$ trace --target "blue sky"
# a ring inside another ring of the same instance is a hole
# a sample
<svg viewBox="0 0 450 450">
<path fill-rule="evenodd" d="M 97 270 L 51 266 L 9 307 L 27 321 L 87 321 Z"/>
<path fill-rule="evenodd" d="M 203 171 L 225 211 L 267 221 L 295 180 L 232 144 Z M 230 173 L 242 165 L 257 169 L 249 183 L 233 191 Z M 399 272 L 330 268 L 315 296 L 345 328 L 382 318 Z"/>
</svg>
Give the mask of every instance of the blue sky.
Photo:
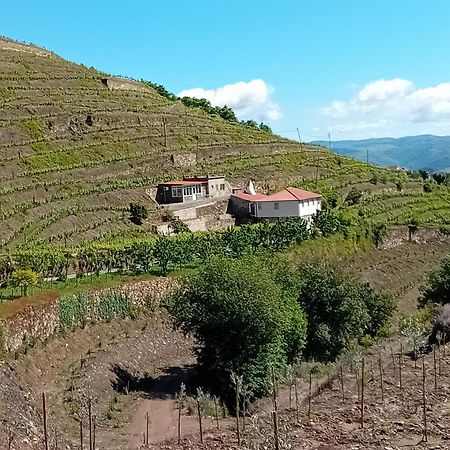
<svg viewBox="0 0 450 450">
<path fill-rule="evenodd" d="M 325 138 L 329 130 L 333 139 L 342 139 L 429 133 L 450 135 L 450 26 L 450 2 L 446 0 L 304 0 L 289 1 L 217 0 L 127 1 L 79 0 L 68 3 L 54 0 L 1 0 L 0 34 L 41 45 L 72 61 L 95 67 L 106 72 L 141 78 L 164 84 L 169 90 L 205 96 L 215 103 L 226 103 L 235 108 L 241 118 L 255 118 L 269 123 L 276 132 L 299 128 L 304 139 Z"/>
</svg>

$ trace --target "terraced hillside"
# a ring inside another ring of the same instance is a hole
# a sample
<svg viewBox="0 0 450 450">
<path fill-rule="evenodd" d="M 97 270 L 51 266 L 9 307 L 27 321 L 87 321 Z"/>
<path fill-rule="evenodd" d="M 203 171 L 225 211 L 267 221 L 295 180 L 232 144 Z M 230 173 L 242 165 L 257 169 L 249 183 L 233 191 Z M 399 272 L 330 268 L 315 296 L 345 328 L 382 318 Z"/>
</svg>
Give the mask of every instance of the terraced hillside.
<svg viewBox="0 0 450 450">
<path fill-rule="evenodd" d="M 2 39 L 0 45 L 0 241 L 3 252 L 23 245 L 32 246 L 50 242 L 69 245 L 127 232 L 137 227 L 128 220 L 127 209 L 130 201 L 143 201 L 157 216 L 156 207 L 147 193 L 158 181 L 187 174 L 212 173 L 223 174 L 236 183 L 252 175 L 263 189 L 270 190 L 289 184 L 305 186 L 326 194 L 333 190 L 344 195 L 354 186 L 369 193 L 380 191 L 382 196 L 394 191 L 399 175 L 332 153 L 321 147 L 299 144 L 251 127 L 227 121 L 196 108 L 187 108 L 179 101 L 173 101 L 160 95 L 148 84 L 109 76 L 93 69 L 71 63 L 48 51 Z M 436 191 L 424 198 L 422 194 L 422 183 L 406 179 L 403 195 L 426 203 L 433 198 L 432 206 L 426 208 L 434 222 L 434 209 L 447 216 L 450 209 L 447 191 Z M 375 172 L 382 182 L 370 184 Z"/>
</svg>

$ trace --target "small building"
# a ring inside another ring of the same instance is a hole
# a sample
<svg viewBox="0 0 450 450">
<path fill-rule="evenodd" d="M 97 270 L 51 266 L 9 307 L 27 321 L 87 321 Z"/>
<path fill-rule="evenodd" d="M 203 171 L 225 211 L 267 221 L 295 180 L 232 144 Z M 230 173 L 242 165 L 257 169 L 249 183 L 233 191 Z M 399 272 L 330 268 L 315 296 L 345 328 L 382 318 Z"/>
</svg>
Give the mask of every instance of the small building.
<svg viewBox="0 0 450 450">
<path fill-rule="evenodd" d="M 223 176 L 204 176 L 200 177 L 185 177 L 181 180 L 168 181 L 159 184 L 157 189 L 156 200 L 159 204 L 167 204 L 191 202 L 206 198 L 215 198 L 228 196 L 231 192 L 230 186 Z"/>
<path fill-rule="evenodd" d="M 321 208 L 321 195 L 293 187 L 289 187 L 279 192 L 269 195 L 261 194 L 254 191 L 253 184 L 250 182 L 246 190 L 239 192 L 234 192 L 231 197 L 231 207 L 233 215 L 238 218 L 250 217 L 259 220 L 289 217 L 298 217 L 310 221 L 313 215 L 317 213 Z"/>
</svg>

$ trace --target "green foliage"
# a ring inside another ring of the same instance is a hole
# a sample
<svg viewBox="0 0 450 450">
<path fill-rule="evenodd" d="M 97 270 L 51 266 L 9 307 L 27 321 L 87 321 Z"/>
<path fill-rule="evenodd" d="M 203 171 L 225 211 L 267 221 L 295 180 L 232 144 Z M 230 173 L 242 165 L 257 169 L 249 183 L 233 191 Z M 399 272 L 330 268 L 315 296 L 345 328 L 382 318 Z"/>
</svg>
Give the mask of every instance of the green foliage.
<svg viewBox="0 0 450 450">
<path fill-rule="evenodd" d="M 272 130 L 269 125 L 266 124 L 262 122 L 259 125 L 259 129 L 262 131 L 270 133 L 272 133 Z"/>
<path fill-rule="evenodd" d="M 427 193 L 428 193 L 432 192 L 434 187 L 436 183 L 432 180 L 428 179 L 429 180 L 424 181 L 423 186 L 423 191 Z"/>
<path fill-rule="evenodd" d="M 316 213 L 313 218 L 313 229 L 323 236 L 329 236 L 337 233 L 344 230 L 345 226 L 344 222 L 332 209 L 324 208 Z"/>
<path fill-rule="evenodd" d="M 450 303 L 450 257 L 447 257 L 441 262 L 440 267 L 429 275 L 427 284 L 423 289 L 419 304 L 422 306 L 432 303 L 436 303 L 442 305 Z"/>
<path fill-rule="evenodd" d="M 387 233 L 387 228 L 385 223 L 377 223 L 372 226 L 372 231 L 373 241 L 375 245 L 376 249 L 377 248 L 382 244 L 383 240 Z"/>
<path fill-rule="evenodd" d="M 210 115 L 216 115 L 229 122 L 237 123 L 238 121 L 234 112 L 231 108 L 227 107 L 226 105 L 222 107 L 216 106 L 211 105 L 210 101 L 204 99 L 200 99 L 188 97 L 182 97 L 181 101 L 185 106 L 193 108 L 199 108 L 203 110 Z"/>
<path fill-rule="evenodd" d="M 148 210 L 146 206 L 140 203 L 136 203 L 132 202 L 129 206 L 130 218 L 132 222 L 136 224 L 141 225 L 143 222 L 148 216 Z"/>
<path fill-rule="evenodd" d="M 286 365 L 295 359 L 304 345 L 306 332 L 306 322 L 304 316 L 295 300 L 295 283 L 292 272 L 286 266 L 272 260 L 253 257 L 247 257 L 237 260 L 222 258 L 212 258 L 197 273 L 188 279 L 185 286 L 173 297 L 168 306 L 177 326 L 195 337 L 200 364 L 224 395 L 232 396 L 232 388 L 229 381 L 231 372 L 243 377 L 244 385 L 257 397 L 267 394 L 270 388 L 270 372 L 273 367 L 278 378 L 284 372 Z"/>
<path fill-rule="evenodd" d="M 99 321 L 110 321 L 117 318 L 123 319 L 127 317 L 135 318 L 136 312 L 128 295 L 123 292 L 110 289 L 105 291 L 88 293 L 83 292 L 70 296 L 64 296 L 60 298 L 59 305 L 59 328 L 61 332 L 67 332 L 79 327 L 83 328 L 90 323 L 95 323 Z"/>
<path fill-rule="evenodd" d="M 322 265 L 307 265 L 300 270 L 300 286 L 298 300 L 306 314 L 308 323 L 308 332 L 306 354 L 318 360 L 324 360 L 333 361 L 356 340 L 366 335 L 375 336 L 391 315 L 394 306 L 392 300 L 388 297 L 377 293 L 367 284 L 359 283 L 335 269 Z"/>
<path fill-rule="evenodd" d="M 41 119 L 37 118 L 30 118 L 28 119 L 24 119 L 20 120 L 18 124 L 20 128 L 21 128 L 33 139 L 43 139 L 44 133 L 46 129 L 45 123 Z"/>
<path fill-rule="evenodd" d="M 20 269 L 13 271 L 11 275 L 9 280 L 9 284 L 14 288 L 21 288 L 21 295 L 27 295 L 28 289 L 30 287 L 37 284 L 39 278 L 37 274 L 33 271 L 28 269 Z"/>
<path fill-rule="evenodd" d="M 361 191 L 354 187 L 352 187 L 352 188 L 347 195 L 345 201 L 349 206 L 356 205 L 361 200 L 362 196 L 363 195 Z"/>
<path fill-rule="evenodd" d="M 184 233 L 186 233 L 190 231 L 188 225 L 184 222 L 182 220 L 176 219 L 171 221 L 170 226 L 172 230 L 175 234 Z"/>
</svg>

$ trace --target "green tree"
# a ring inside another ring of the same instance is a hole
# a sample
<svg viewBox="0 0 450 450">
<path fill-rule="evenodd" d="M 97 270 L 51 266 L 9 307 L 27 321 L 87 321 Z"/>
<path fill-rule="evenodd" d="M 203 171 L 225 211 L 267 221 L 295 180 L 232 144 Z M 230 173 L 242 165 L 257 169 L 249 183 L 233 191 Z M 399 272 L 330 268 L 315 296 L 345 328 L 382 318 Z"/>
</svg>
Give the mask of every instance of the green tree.
<svg viewBox="0 0 450 450">
<path fill-rule="evenodd" d="M 186 285 L 171 299 L 168 306 L 176 325 L 195 338 L 199 363 L 208 376 L 225 395 L 232 395 L 229 380 L 231 372 L 244 377 L 244 385 L 257 397 L 267 394 L 270 388 L 269 375 L 272 368 L 279 377 L 287 364 L 295 359 L 304 345 L 306 332 L 306 323 L 303 313 L 296 302 L 293 275 L 286 266 L 264 258 L 248 257 L 236 260 L 219 257 L 210 260 L 194 275 L 187 279 Z"/>
<path fill-rule="evenodd" d="M 450 257 L 447 257 L 441 262 L 440 267 L 429 275 L 426 286 L 423 288 L 421 297 L 418 303 L 422 306 L 432 303 L 440 304 L 444 305 L 450 303 Z"/>
<path fill-rule="evenodd" d="M 146 206 L 140 203 L 137 203 L 131 202 L 129 206 L 130 218 L 132 222 L 140 226 L 143 222 L 148 216 L 148 210 Z"/>
<path fill-rule="evenodd" d="M 262 122 L 259 125 L 259 129 L 262 131 L 269 132 L 267 133 L 272 133 L 272 130 L 269 125 L 266 124 Z"/>
<path fill-rule="evenodd" d="M 168 267 L 169 263 L 173 258 L 173 245 L 171 240 L 166 236 L 161 236 L 157 238 L 157 239 L 153 248 L 153 256 L 156 260 L 159 266 L 161 275 L 166 276 L 168 272 Z"/>
<path fill-rule="evenodd" d="M 313 228 L 318 231 L 321 235 L 325 236 L 329 236 L 343 230 L 345 226 L 341 219 L 335 213 L 335 212 L 327 208 L 318 211 L 313 217 Z"/>
<path fill-rule="evenodd" d="M 33 271 L 28 269 L 20 269 L 12 272 L 11 276 L 9 280 L 10 285 L 14 288 L 21 288 L 21 296 L 26 296 L 28 292 L 29 287 L 37 284 L 39 278 L 37 274 Z"/>
<path fill-rule="evenodd" d="M 349 348 L 353 341 L 366 335 L 375 336 L 380 329 L 390 316 L 393 310 L 393 303 L 390 298 L 377 293 L 367 284 L 359 283 L 335 269 L 322 265 L 317 264 L 303 266 L 300 272 L 300 286 L 298 300 L 307 317 L 308 327 L 306 354 L 316 359 L 334 361 L 345 349 Z"/>
<path fill-rule="evenodd" d="M 377 223 L 372 227 L 372 231 L 373 241 L 376 248 L 378 249 L 379 247 L 382 243 L 387 233 L 387 228 L 385 223 Z"/>
</svg>

